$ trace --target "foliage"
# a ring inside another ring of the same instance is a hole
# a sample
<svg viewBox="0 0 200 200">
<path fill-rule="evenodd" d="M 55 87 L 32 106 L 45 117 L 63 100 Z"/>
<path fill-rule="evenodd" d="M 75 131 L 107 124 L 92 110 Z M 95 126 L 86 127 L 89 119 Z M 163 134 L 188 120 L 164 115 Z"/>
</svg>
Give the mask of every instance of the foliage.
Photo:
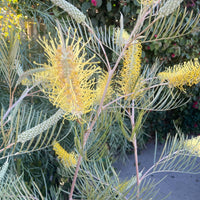
<svg viewBox="0 0 200 200">
<path fill-rule="evenodd" d="M 199 31 L 194 31 L 187 35 L 182 36 L 184 37 L 179 37 L 172 40 L 160 40 L 149 43 L 145 43 L 143 46 L 143 61 L 147 64 L 151 64 L 155 62 L 155 58 L 158 58 L 163 64 L 163 66 L 171 66 L 180 62 L 184 62 L 196 57 L 199 57 L 200 43 L 199 38 Z M 106 1 L 97 1 L 97 5 L 96 7 L 89 1 L 77 1 L 73 1 L 74 5 L 78 6 L 82 11 L 90 17 L 95 27 L 96 26 L 104 26 L 104 24 L 111 25 L 119 26 L 119 11 L 123 13 L 124 17 L 124 26 L 129 32 L 131 27 L 135 24 L 137 14 L 138 14 L 140 7 L 139 3 L 135 0 L 136 1 L 112 1 L 114 0 Z M 165 112 L 160 113 L 162 119 L 164 119 L 164 123 L 156 113 L 152 113 L 150 114 L 146 123 L 147 129 L 151 129 L 152 133 L 151 136 L 154 136 L 154 129 L 151 128 L 153 124 L 153 126 L 157 131 L 158 134 L 160 134 L 160 138 L 165 137 L 169 133 L 175 133 L 175 130 L 173 126 L 173 121 L 176 121 L 178 126 L 184 127 L 185 133 L 190 134 L 199 134 L 200 130 L 199 126 L 193 125 L 197 123 L 200 116 L 200 111 L 191 109 L 190 110 L 191 106 L 183 106 L 183 107 L 164 113 Z M 199 11 L 200 2 L 195 0 L 194 1 L 188 0 L 183 2 L 181 6 L 181 12 L 183 13 L 185 6 L 187 7 L 187 11 L 189 12 L 193 11 L 193 15 L 197 15 Z M 191 88 L 193 89 L 189 91 L 191 99 L 190 105 L 197 101 L 198 103 L 199 86 Z M 155 33 L 155 40 L 157 36 Z M 154 123 L 154 119 L 157 123 Z M 195 117 L 190 117 L 195 115 Z"/>
<path fill-rule="evenodd" d="M 172 77 L 177 76 L 176 70 L 172 70 L 163 78 L 159 75 L 163 72 L 157 59 L 152 66 L 142 64 L 142 45 L 156 44 L 157 41 L 172 40 L 190 33 L 198 27 L 199 17 L 186 10 L 182 13 L 179 7 L 181 0 L 175 3 L 171 0 L 163 1 L 103 1 L 99 0 L 90 2 L 75 1 L 76 7 L 63 0 L 39 1 L 35 0 L 25 2 L 20 1 L 5 1 L 1 3 L 6 9 L 19 8 L 18 14 L 26 17 L 22 18 L 22 26 L 26 31 L 11 29 L 4 34 L 5 29 L 1 30 L 0 47 L 0 84 L 1 88 L 0 153 L 1 168 L 0 173 L 0 195 L 15 199 L 113 199 L 148 199 L 156 197 L 155 182 L 147 178 L 153 173 L 157 173 L 169 171 L 187 173 L 199 173 L 200 167 L 196 162 L 199 155 L 199 141 L 197 137 L 189 141 L 177 128 L 177 134 L 173 137 L 168 137 L 160 157 L 149 170 L 144 172 L 139 170 L 138 159 L 138 142 L 144 134 L 141 130 L 150 111 L 164 112 L 185 105 L 188 99 L 183 92 L 187 90 L 186 85 L 190 86 L 199 82 L 199 76 L 194 79 L 190 75 L 193 68 L 183 65 L 179 65 L 180 79 L 189 74 L 188 79 L 179 87 Z M 122 183 L 112 166 L 113 153 L 124 152 L 130 148 L 134 149 L 136 169 L 136 176 Z M 200 66 L 195 58 L 195 73 L 199 75 Z M 198 103 L 194 103 L 192 108 L 197 109 Z M 130 29 L 126 28 L 128 23 L 131 24 Z M 109 20 L 114 20 L 113 26 L 108 26 L 113 22 Z M 121 8 L 123 14 L 118 13 Z M 103 27 L 104 22 L 109 25 Z M 127 196 L 132 189 L 131 196 Z M 35 20 L 25 19 L 31 17 Z M 56 106 L 54 108 L 49 102 Z"/>
<path fill-rule="evenodd" d="M 190 34 L 175 38 L 174 39 L 160 40 L 157 33 L 152 34 L 154 41 L 152 42 L 143 44 L 143 61 L 147 64 L 151 64 L 155 62 L 155 58 L 158 58 L 163 64 L 163 66 L 172 66 L 181 62 L 187 61 L 191 59 L 199 56 L 199 32 L 195 29 Z M 141 7 L 137 0 L 118 1 L 112 0 L 103 1 L 101 0 L 97 0 L 96 4 L 89 0 L 84 1 L 82 0 L 70 0 L 69 2 L 73 3 L 78 8 L 87 16 L 90 18 L 94 26 L 120 26 L 119 20 L 121 11 L 124 17 L 123 24 L 124 27 L 129 33 L 136 22 L 137 16 Z M 54 19 L 66 19 L 66 15 L 61 8 L 52 5 L 50 0 L 44 1 L 35 0 L 31 1 L 19 1 L 18 8 L 18 12 L 32 20 L 27 23 L 32 24 L 32 28 L 36 30 L 33 32 L 45 33 L 45 29 L 48 31 L 55 32 L 51 28 Z M 181 5 L 179 12 L 181 16 L 184 12 L 185 7 L 187 7 L 187 12 L 192 13 L 193 11 L 193 16 L 198 15 L 200 5 L 198 0 L 186 0 Z M 185 115 L 176 116 L 184 111 L 177 109 L 169 113 L 179 119 L 179 124 L 186 120 L 181 118 Z M 167 135 L 168 132 L 164 130 L 173 129 L 173 125 L 169 129 L 166 127 L 161 132 L 159 127 L 155 127 L 160 135 Z M 198 90 L 197 94 L 199 93 L 198 87 L 191 91 L 191 97 L 198 100 L 198 94 L 196 97 L 196 90 Z M 31 48 L 27 48 L 33 53 L 34 49 L 38 50 L 39 46 L 33 41 Z M 35 51 L 29 59 L 30 60 L 38 60 L 42 54 L 35 55 Z M 184 108 L 186 116 L 189 111 L 186 106 Z M 185 16 L 185 22 L 189 21 L 189 16 Z M 200 128 L 196 129 L 195 133 L 198 133 Z M 149 120 L 153 121 L 150 114 Z M 159 124 L 163 123 L 158 118 Z M 165 112 L 161 118 L 165 118 Z M 197 119 L 200 115 L 198 111 Z M 172 124 L 168 120 L 167 124 Z M 25 53 L 30 55 L 27 50 Z M 181 126 L 186 125 L 183 122 Z M 196 123 L 192 120 L 192 124 Z M 46 25 L 44 30 L 44 23 Z M 146 126 L 148 126 L 147 122 Z"/>
</svg>

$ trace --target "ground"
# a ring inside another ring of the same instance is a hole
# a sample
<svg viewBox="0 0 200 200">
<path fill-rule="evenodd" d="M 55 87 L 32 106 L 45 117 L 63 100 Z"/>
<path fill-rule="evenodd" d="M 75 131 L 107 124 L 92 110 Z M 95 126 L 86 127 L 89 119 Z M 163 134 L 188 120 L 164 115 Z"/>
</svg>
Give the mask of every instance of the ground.
<svg viewBox="0 0 200 200">
<path fill-rule="evenodd" d="M 200 174 L 192 174 L 172 173 L 158 173 L 160 174 L 155 174 L 151 176 L 151 178 L 155 178 L 156 182 L 162 179 L 163 177 L 167 175 L 167 176 L 156 188 L 160 189 L 156 199 L 160 200 L 161 199 L 171 193 L 169 197 L 166 198 L 166 200 L 200 200 Z M 128 156 L 128 160 L 124 163 L 123 163 L 119 160 L 117 160 L 114 164 L 114 166 L 118 173 L 120 173 L 120 179 L 123 180 L 130 178 L 130 177 L 135 175 L 134 155 L 133 154 Z M 151 143 L 147 144 L 145 149 L 141 151 L 141 152 L 139 156 L 139 168 L 140 170 L 144 169 L 144 172 L 150 167 L 153 165 L 154 155 L 154 148 L 155 146 L 153 142 L 149 142 Z M 163 145 L 159 144 L 157 150 L 157 155 L 158 155 L 162 152 Z M 197 161 L 200 165 L 200 158 L 199 157 Z"/>
</svg>

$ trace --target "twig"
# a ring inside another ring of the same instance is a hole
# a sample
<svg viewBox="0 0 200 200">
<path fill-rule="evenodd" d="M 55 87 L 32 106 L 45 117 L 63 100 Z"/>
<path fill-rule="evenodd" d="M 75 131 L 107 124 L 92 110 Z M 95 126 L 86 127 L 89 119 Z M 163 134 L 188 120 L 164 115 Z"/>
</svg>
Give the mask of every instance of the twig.
<svg viewBox="0 0 200 200">
<path fill-rule="evenodd" d="M 153 165 L 144 173 L 140 179 L 141 182 L 144 178 L 145 178 L 151 174 L 153 173 L 149 173 L 154 167 L 158 165 L 163 161 L 166 159 L 167 159 L 171 156 L 174 155 L 174 156 L 178 153 L 180 153 L 180 151 L 176 151 L 171 155 L 172 154 L 163 157 L 163 158 L 160 159 Z M 173 158 L 174 157 L 170 158 L 173 159 Z M 153 172 L 156 173 L 158 172 Z"/>
<path fill-rule="evenodd" d="M 112 104 L 120 100 L 121 99 L 125 98 L 123 97 L 128 97 L 134 94 L 134 92 L 124 95 L 121 96 L 108 103 L 102 107 L 103 111 L 105 109 Z M 138 92 L 147 90 L 161 86 L 168 85 L 167 81 L 166 83 L 162 83 L 151 86 L 150 87 L 139 90 L 137 91 L 140 91 Z"/>
<path fill-rule="evenodd" d="M 72 183 L 70 195 L 69 196 L 69 200 L 73 200 L 73 198 L 72 197 L 75 186 L 76 181 L 78 174 L 79 168 L 80 170 L 80 165 L 82 160 L 82 156 L 80 154 L 79 156 L 76 168 L 73 181 Z"/>
<path fill-rule="evenodd" d="M 8 149 L 12 147 L 12 146 L 16 144 L 14 143 L 12 143 L 10 144 L 4 148 L 2 149 L 0 149 L 0 153 L 6 149 Z"/>
<path fill-rule="evenodd" d="M 32 87 L 27 89 L 20 97 L 12 106 L 8 108 L 8 109 L 4 115 L 2 121 L 3 122 L 14 107 L 27 96 L 28 92 L 34 88 L 36 86 L 32 86 Z M 1 127 L 1 123 L 0 121 L 0 125 Z"/>
</svg>

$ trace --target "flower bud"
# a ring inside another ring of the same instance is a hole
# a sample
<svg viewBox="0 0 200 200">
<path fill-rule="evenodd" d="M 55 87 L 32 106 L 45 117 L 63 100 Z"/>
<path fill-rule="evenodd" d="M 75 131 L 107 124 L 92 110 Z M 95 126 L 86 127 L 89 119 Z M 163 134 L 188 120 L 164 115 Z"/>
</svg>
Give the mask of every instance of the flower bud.
<svg viewBox="0 0 200 200">
<path fill-rule="evenodd" d="M 71 17 L 77 21 L 77 23 L 81 23 L 85 21 L 86 17 L 82 12 L 70 3 L 64 0 L 50 0 L 57 6 L 58 6 L 68 13 Z"/>
<path fill-rule="evenodd" d="M 160 8 L 159 12 L 159 16 L 162 17 L 164 17 L 169 15 L 175 11 L 179 6 L 182 2 L 184 0 L 169 0 Z"/>
<path fill-rule="evenodd" d="M 43 132 L 50 128 L 58 122 L 62 117 L 65 113 L 62 109 L 59 109 L 55 114 L 45 121 L 30 129 L 26 131 L 25 131 L 18 135 L 18 139 L 17 142 L 25 143 L 26 141 L 30 140 Z"/>
</svg>

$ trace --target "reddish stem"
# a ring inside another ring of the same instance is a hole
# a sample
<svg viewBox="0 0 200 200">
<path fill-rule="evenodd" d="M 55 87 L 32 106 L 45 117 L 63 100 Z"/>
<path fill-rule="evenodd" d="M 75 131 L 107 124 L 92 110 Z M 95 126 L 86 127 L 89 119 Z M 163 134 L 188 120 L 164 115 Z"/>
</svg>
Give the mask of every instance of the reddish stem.
<svg viewBox="0 0 200 200">
<path fill-rule="evenodd" d="M 80 167 L 81 161 L 82 161 L 82 157 L 80 154 L 79 156 L 76 169 L 75 171 L 74 178 L 72 184 L 70 193 L 69 198 L 69 200 L 73 200 L 73 198 L 72 197 L 75 186 L 76 181 Z"/>
<path fill-rule="evenodd" d="M 12 147 L 12 146 L 16 144 L 14 143 L 12 143 L 10 144 L 4 148 L 2 149 L 0 149 L 0 153 L 6 149 L 8 149 Z"/>
</svg>

